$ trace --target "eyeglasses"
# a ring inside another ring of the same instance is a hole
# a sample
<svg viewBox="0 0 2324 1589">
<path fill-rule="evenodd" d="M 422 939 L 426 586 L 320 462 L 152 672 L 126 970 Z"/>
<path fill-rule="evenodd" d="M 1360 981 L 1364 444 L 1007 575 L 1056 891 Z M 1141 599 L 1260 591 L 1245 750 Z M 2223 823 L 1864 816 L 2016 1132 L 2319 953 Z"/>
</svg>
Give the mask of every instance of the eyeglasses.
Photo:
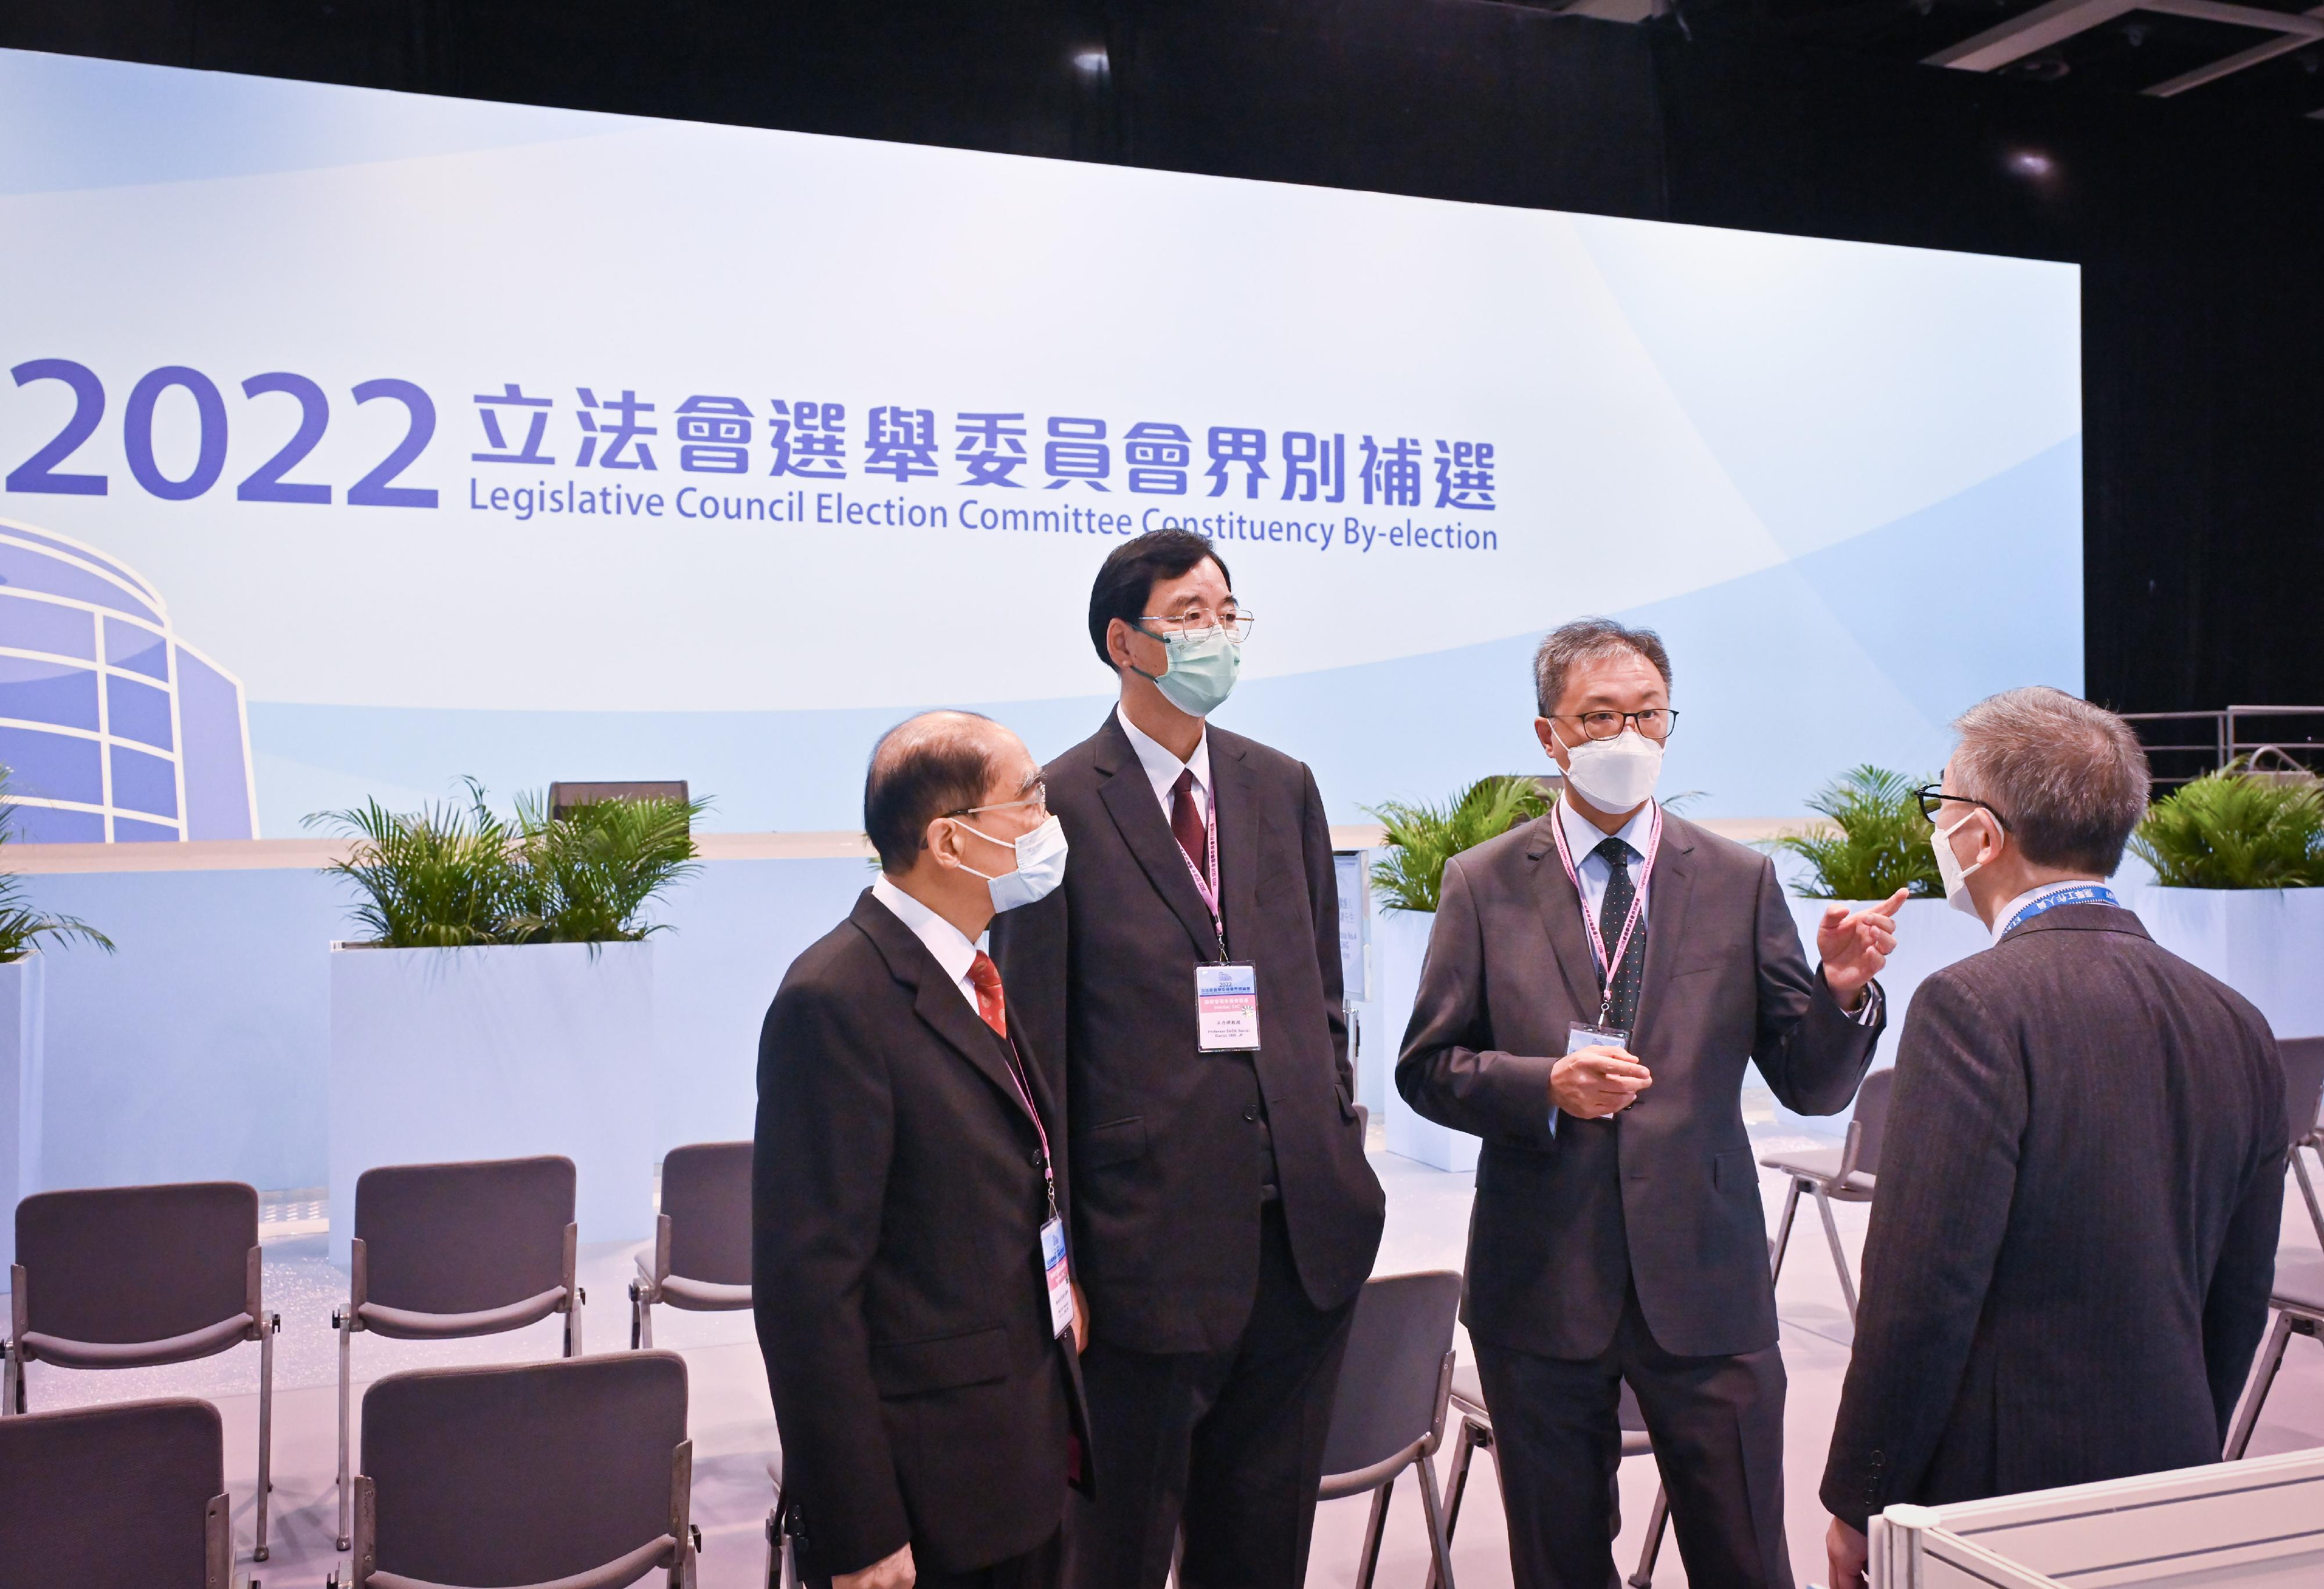
<svg viewBox="0 0 2324 1589">
<path fill-rule="evenodd" d="M 1595 742 L 1618 738 L 1627 725 L 1634 725 L 1643 737 L 1660 742 L 1667 739 L 1674 728 L 1677 713 L 1668 708 L 1652 708 L 1636 712 L 1596 711 L 1554 717 L 1551 720 L 1579 723 L 1585 737 Z"/>
<path fill-rule="evenodd" d="M 1047 787 L 1044 777 L 1035 781 L 1033 793 L 1028 797 L 1015 800 L 960 808 L 942 814 L 947 817 L 957 818 L 995 810 L 1033 807 L 1046 815 L 1047 810 Z"/>
<path fill-rule="evenodd" d="M 1256 619 L 1252 612 L 1230 605 L 1213 616 L 1192 607 L 1176 614 L 1145 614 L 1137 622 L 1157 626 L 1149 632 L 1158 638 L 1197 639 L 1215 630 L 1223 630 L 1229 638 L 1239 644 L 1246 640 Z"/>
<path fill-rule="evenodd" d="M 1941 807 L 1948 802 L 1978 807 L 1987 811 L 2006 829 L 2008 822 L 1998 810 L 1988 803 L 1960 793 L 1944 791 L 1940 784 L 1932 784 L 1917 789 L 1914 793 L 1923 817 L 1934 825 Z"/>
</svg>

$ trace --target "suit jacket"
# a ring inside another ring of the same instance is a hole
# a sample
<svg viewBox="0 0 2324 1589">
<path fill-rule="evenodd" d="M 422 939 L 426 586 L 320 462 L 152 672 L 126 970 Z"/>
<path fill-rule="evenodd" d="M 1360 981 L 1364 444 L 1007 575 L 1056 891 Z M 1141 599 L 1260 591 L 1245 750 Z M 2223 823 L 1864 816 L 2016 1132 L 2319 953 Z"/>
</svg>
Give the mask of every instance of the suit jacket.
<svg viewBox="0 0 2324 1589">
<path fill-rule="evenodd" d="M 1554 811 L 1451 860 L 1396 1078 L 1404 1097 L 1423 1116 L 1481 1137 L 1462 1316 L 1474 1338 L 1546 1357 L 1594 1357 L 1610 1344 L 1631 1284 L 1655 1341 L 1677 1355 L 1731 1354 L 1773 1345 L 1777 1333 L 1757 1171 L 1739 1110 L 1745 1065 L 1754 1060 L 1778 1099 L 1801 1114 L 1836 1113 L 1851 1100 L 1882 1029 L 1849 1017 L 1809 965 L 1770 860 L 1667 813 L 1647 898 L 1646 959 L 1632 1050 L 1653 1072 L 1654 1083 L 1628 1110 L 1604 1120 L 1550 1119 L 1549 1071 L 1567 1049 L 1569 1022 L 1596 1019 L 1600 983 L 1576 892 L 1554 848 Z"/>
<path fill-rule="evenodd" d="M 1821 1494 L 1829 1510 L 1858 1527 L 1893 1501 L 1938 1504 L 2215 1462 L 2265 1319 L 2278 1237 L 2287 1136 L 2280 1063 L 2267 1023 L 2243 997 L 2153 943 L 2131 912 L 2097 903 L 2060 906 L 1919 984 L 1902 1039 L 1866 1254 L 1856 1341 Z"/>
<path fill-rule="evenodd" d="M 1268 1145 L 1296 1270 L 1311 1301 L 1327 1308 L 1351 1300 L 1369 1275 L 1384 1220 L 1384 1195 L 1367 1161 L 1355 1109 L 1342 999 L 1336 886 L 1328 825 L 1313 776 L 1303 763 L 1234 734 L 1208 729 L 1225 928 L 1232 958 L 1256 964 L 1261 1049 L 1252 1053 L 1201 1053 L 1195 1021 L 1194 967 L 1219 957 L 1213 926 L 1146 774 L 1112 714 L 1098 733 L 1047 766 L 1048 800 L 1072 846 L 1063 886 L 1046 900 L 997 918 L 992 939 L 1004 978 L 1048 1063 L 1059 1064 L 1074 1132 L 1075 1268 L 1088 1292 L 1094 1334 L 1128 1349 L 1160 1353 L 1225 1349 L 1238 1340 L 1258 1291 L 1260 1196 Z"/>
<path fill-rule="evenodd" d="M 1047 1211 L 1038 1137 L 1007 1069 L 1006 1050 L 915 935 L 866 890 L 848 919 L 802 954 L 788 971 L 762 1027 L 753 1188 L 753 1281 L 757 1327 L 770 1377 L 806 1576 L 857 1571 L 910 1542 L 922 1570 L 973 1570 L 1036 1547 L 1060 1526 L 1068 1479 L 1070 1435 L 1084 1428 L 1073 1340 L 1051 1333 L 1038 1237 Z M 1026 1068 L 1054 1151 L 1060 1203 L 1067 1195 L 1065 1117 L 1029 1054 Z"/>
</svg>

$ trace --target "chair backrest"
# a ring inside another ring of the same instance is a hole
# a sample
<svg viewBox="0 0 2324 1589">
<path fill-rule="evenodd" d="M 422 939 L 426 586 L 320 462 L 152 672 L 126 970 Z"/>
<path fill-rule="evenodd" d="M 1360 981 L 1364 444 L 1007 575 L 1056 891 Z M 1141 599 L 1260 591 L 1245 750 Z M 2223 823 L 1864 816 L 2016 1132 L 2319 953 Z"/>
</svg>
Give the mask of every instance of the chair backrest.
<svg viewBox="0 0 2324 1589">
<path fill-rule="evenodd" d="M 753 1143 L 747 1141 L 692 1144 L 671 1150 L 664 1158 L 660 1187 L 660 1212 L 671 1220 L 670 1272 L 685 1278 L 721 1284 L 747 1285 L 752 1278 L 752 1172 Z"/>
<path fill-rule="evenodd" d="M 1437 1392 L 1444 1356 L 1451 1349 L 1462 1286 L 1462 1276 L 1452 1271 L 1425 1271 L 1370 1279 L 1359 1295 L 1327 1437 L 1323 1473 L 1328 1476 L 1355 1473 L 1386 1461 L 1430 1434 L 1437 1413 Z"/>
<path fill-rule="evenodd" d="M 215 1325 L 248 1308 L 250 1253 L 258 1244 L 258 1196 L 254 1187 L 243 1183 L 207 1182 L 44 1192 L 23 1199 L 15 1208 L 16 1261 L 25 1269 L 27 1329 L 75 1341 L 116 1344 L 162 1340 Z"/>
<path fill-rule="evenodd" d="M 1861 1082 L 1852 1117 L 1859 1134 L 1854 1170 L 1877 1176 L 1885 1136 L 1886 1123 L 1895 1074 L 1893 1067 L 1872 1071 Z"/>
<path fill-rule="evenodd" d="M 571 1160 L 559 1155 L 535 1158 L 374 1168 L 361 1174 L 356 1185 L 354 1234 L 365 1244 L 367 1300 L 392 1307 L 438 1313 L 481 1311 L 534 1296 L 564 1283 L 564 1230 L 575 1221 L 576 1170 Z"/>
<path fill-rule="evenodd" d="M 2319 1113 L 2324 1113 L 2324 1036 L 2279 1039 L 2278 1048 L 2285 1076 L 2288 1122 L 2292 1143 L 2297 1144 L 2318 1132 Z"/>
<path fill-rule="evenodd" d="M 673 1353 L 648 1351 L 526 1364 L 410 1372 L 380 1379 L 364 1394 L 360 1466 L 375 1492 L 376 1568 L 423 1582 L 473 1585 L 538 1584 L 585 1573 L 671 1531 L 674 1453 L 687 1438 L 687 1382 L 685 1363 Z"/>
<path fill-rule="evenodd" d="M 0 1418 L 0 1589 L 191 1589 L 203 1584 L 209 1557 L 205 1517 L 213 1498 L 225 1496 L 221 1418 L 210 1402 L 171 1398 Z"/>
</svg>

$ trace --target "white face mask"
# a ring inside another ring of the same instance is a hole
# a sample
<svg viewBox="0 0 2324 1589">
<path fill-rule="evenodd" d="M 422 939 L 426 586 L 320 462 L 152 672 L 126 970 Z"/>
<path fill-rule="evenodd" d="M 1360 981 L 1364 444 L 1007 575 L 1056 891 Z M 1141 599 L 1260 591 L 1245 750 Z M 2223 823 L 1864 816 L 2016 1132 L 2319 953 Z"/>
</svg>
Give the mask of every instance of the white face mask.
<svg viewBox="0 0 2324 1589">
<path fill-rule="evenodd" d="M 1950 827 L 1932 830 L 1931 841 L 1949 906 L 1974 918 L 1978 917 L 1978 911 L 1966 886 L 1966 878 L 1987 864 L 1983 859 L 1964 869 L 1950 842 L 1952 836 L 1976 818 L 1973 812 Z"/>
<path fill-rule="evenodd" d="M 1012 841 L 998 839 L 962 822 L 963 828 L 992 844 L 1014 848 L 1017 864 L 1014 871 L 990 875 L 963 864 L 963 869 L 986 881 L 994 910 L 998 913 L 1037 901 L 1053 892 L 1063 880 L 1069 846 L 1059 818 L 1052 814 L 1042 825 Z"/>
<path fill-rule="evenodd" d="M 1567 781 L 1584 799 L 1602 811 L 1615 815 L 1637 808 L 1650 797 L 1658 779 L 1665 747 L 1639 734 L 1634 727 L 1628 727 L 1613 740 L 1583 740 L 1568 747 Z"/>
</svg>

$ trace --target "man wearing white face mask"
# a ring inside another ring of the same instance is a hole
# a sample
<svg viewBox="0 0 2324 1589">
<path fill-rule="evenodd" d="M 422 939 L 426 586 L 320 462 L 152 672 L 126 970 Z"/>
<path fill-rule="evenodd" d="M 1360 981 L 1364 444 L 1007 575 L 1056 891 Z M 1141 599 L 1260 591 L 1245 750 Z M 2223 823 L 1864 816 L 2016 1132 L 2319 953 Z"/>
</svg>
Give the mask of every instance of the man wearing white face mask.
<svg viewBox="0 0 2324 1589">
<path fill-rule="evenodd" d="M 2089 1483 L 2216 1461 L 2266 1318 L 2282 1206 L 2285 1085 L 2268 1023 L 2242 996 L 2156 945 L 2106 884 L 2147 805 L 2150 780 L 2144 749 L 2121 718 L 2053 688 L 2028 688 L 1990 697 L 1965 713 L 1941 783 L 1921 792 L 1950 901 L 1990 928 L 1995 946 L 1921 983 L 1902 1034 L 1853 1349 L 1820 1494 L 1834 1519 L 1826 1538 L 1833 1589 L 1862 1584 L 1868 1520 L 1895 1502 L 1937 1504 Z"/>
<path fill-rule="evenodd" d="M 1065 868 L 1065 844 L 1029 752 L 1008 729 L 969 713 L 930 713 L 901 724 L 881 740 L 867 771 L 863 818 L 882 869 L 844 922 L 799 956 L 787 973 L 762 1029 L 753 1201 L 756 1316 L 783 1445 L 791 1529 L 805 1578 L 852 1589 L 1050 1589 L 1061 1580 L 1067 1488 L 1092 1479 L 1076 1353 L 1085 1325 L 1074 1302 L 1065 1113 L 980 938 L 997 913 L 1030 904 L 1056 888 Z"/>
<path fill-rule="evenodd" d="M 1831 1114 L 1847 1106 L 1870 1061 L 1884 1020 L 1876 975 L 1894 942 L 1892 917 L 1904 894 L 1862 913 L 1831 906 L 1816 935 L 1822 965 L 1812 972 L 1769 859 L 1664 811 L 1651 798 L 1674 722 L 1667 653 L 1655 633 L 1586 618 L 1548 634 L 1536 655 L 1536 734 L 1566 783 L 1551 813 L 1451 861 L 1396 1081 L 1420 1114 L 1482 1137 L 1462 1309 L 1491 1415 L 1518 1589 L 1606 1589 L 1614 1580 L 1608 1490 L 1619 1457 L 1618 1396 L 1627 1381 L 1648 1424 L 1690 1583 L 1790 1589 L 1783 1498 L 1783 1376 L 1757 1167 L 1739 1110 L 1746 1063 L 1754 1062 L 1777 1097 L 1799 1113 Z"/>
<path fill-rule="evenodd" d="M 995 925 L 995 954 L 1067 1102 L 1074 1130 L 1076 1271 L 1087 1290 L 1092 1338 L 1084 1370 L 1105 1482 L 1092 1503 L 1070 1509 L 1071 1575 L 1076 1589 L 1161 1589 L 1180 1538 L 1184 1589 L 1297 1589 L 1303 1584 L 1331 1406 L 1356 1295 L 1370 1270 L 1385 1213 L 1354 1107 L 1341 995 L 1337 898 L 1329 829 L 1314 778 L 1297 760 L 1206 723 L 1233 686 L 1251 624 L 1211 542 L 1184 531 L 1157 531 L 1117 546 L 1094 579 L 1087 620 L 1092 645 L 1118 680 L 1119 701 L 1097 733 L 1045 770 L 1075 860 L 1062 890 Z"/>
</svg>

